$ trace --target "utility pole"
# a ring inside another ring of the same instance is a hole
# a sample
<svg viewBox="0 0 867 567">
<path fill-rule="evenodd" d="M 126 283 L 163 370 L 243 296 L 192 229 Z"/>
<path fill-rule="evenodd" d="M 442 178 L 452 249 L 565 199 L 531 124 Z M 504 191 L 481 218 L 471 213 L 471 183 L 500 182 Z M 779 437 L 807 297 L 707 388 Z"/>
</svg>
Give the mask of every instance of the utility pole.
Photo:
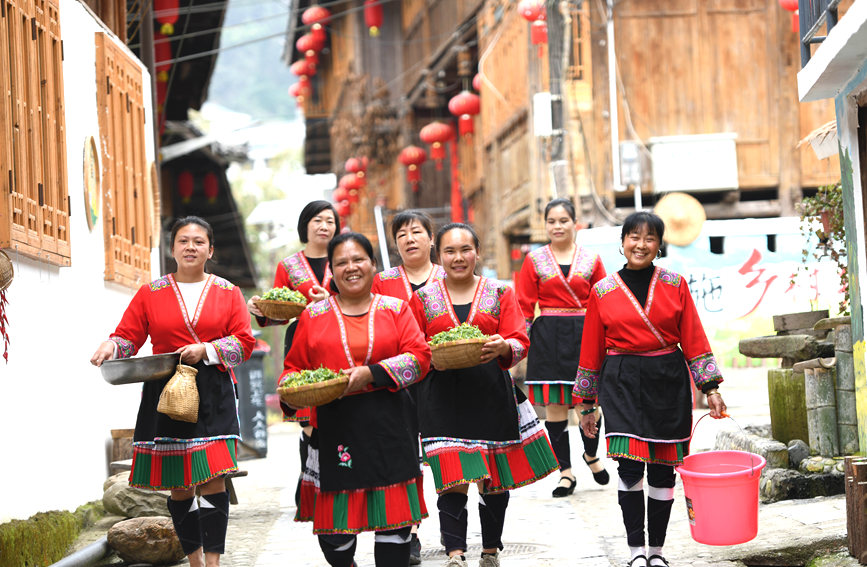
<svg viewBox="0 0 867 567">
<path fill-rule="evenodd" d="M 570 36 L 564 28 L 564 19 L 560 10 L 561 0 L 546 0 L 548 39 L 549 87 L 551 96 L 552 118 L 552 130 L 549 170 L 554 186 L 556 197 L 571 197 L 573 193 L 567 160 L 565 128 L 564 127 L 562 87 L 568 59 L 564 57 L 564 47 L 566 38 Z M 565 7 L 569 4 L 562 2 Z"/>
</svg>

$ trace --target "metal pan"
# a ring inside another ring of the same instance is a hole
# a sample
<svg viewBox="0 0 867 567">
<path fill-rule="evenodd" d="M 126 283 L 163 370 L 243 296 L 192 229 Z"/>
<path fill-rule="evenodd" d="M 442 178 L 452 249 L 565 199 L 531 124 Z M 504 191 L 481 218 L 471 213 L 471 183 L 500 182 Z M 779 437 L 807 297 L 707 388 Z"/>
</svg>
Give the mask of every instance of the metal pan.
<svg viewBox="0 0 867 567">
<path fill-rule="evenodd" d="M 103 378 L 109 383 L 115 385 L 142 382 L 167 378 L 173 375 L 180 360 L 180 353 L 163 354 L 106 361 L 100 366 Z"/>
</svg>

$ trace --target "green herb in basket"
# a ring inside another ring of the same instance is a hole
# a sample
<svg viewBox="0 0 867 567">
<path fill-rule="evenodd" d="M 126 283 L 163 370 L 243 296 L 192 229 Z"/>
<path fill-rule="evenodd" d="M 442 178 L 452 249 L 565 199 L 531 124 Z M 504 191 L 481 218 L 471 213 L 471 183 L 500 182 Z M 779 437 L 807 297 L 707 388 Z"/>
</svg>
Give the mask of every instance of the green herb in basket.
<svg viewBox="0 0 867 567">
<path fill-rule="evenodd" d="M 279 387 L 296 387 L 321 382 L 341 377 L 340 375 L 327 368 L 321 367 L 314 370 L 304 370 L 300 372 L 292 372 L 283 377 L 279 383 Z"/>
<path fill-rule="evenodd" d="M 489 337 L 481 332 L 477 326 L 464 323 L 447 331 L 440 332 L 433 336 L 429 344 L 436 345 L 460 340 L 486 338 Z"/>
<path fill-rule="evenodd" d="M 273 288 L 264 293 L 262 297 L 263 300 L 269 300 L 291 302 L 306 304 L 308 299 L 301 293 L 284 286 L 285 287 Z"/>
</svg>

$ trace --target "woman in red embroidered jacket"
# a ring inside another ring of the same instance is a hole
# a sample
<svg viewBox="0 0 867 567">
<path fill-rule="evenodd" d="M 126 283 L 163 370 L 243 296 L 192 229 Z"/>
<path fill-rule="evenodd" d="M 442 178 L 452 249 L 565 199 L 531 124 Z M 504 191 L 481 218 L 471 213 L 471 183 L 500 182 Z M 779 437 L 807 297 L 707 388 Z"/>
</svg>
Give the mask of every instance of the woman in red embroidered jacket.
<svg viewBox="0 0 867 567">
<path fill-rule="evenodd" d="M 526 256 L 516 282 L 517 298 L 529 330 L 530 344 L 525 382 L 532 404 L 546 406 L 546 428 L 559 464 L 561 479 L 551 496 L 564 497 L 574 493 L 576 481 L 572 472 L 568 426 L 568 410 L 579 402 L 572 394 L 580 353 L 580 343 L 586 307 L 592 285 L 607 274 L 598 255 L 575 245 L 576 218 L 574 205 L 568 199 L 555 199 L 547 204 L 545 210 L 546 230 L 551 243 L 531 252 Z M 610 478 L 597 457 L 598 439 L 585 437 L 582 432 L 584 452 L 582 458 L 591 470 L 597 483 L 606 485 Z M 537 304 L 541 314 L 533 321 Z"/>
<path fill-rule="evenodd" d="M 391 232 L 401 260 L 401 265 L 375 274 L 372 291 L 378 293 L 409 301 L 414 292 L 426 285 L 444 278 L 445 273 L 442 267 L 432 262 L 433 236 L 433 222 L 427 215 L 419 211 L 410 210 L 397 213 L 391 222 Z"/>
<path fill-rule="evenodd" d="M 706 394 L 711 417 L 723 418 L 726 407 L 717 388 L 723 379 L 710 347 L 686 282 L 681 275 L 652 265 L 658 254 L 664 231 L 664 223 L 656 214 L 641 211 L 628 216 L 622 228 L 622 252 L 628 261 L 624 268 L 597 283 L 590 297 L 583 334 L 580 362 L 574 392 L 583 401 L 581 425 L 587 436 L 599 434 L 593 405 L 597 398 L 605 409 L 607 454 L 618 461 L 618 494 L 631 555 L 630 567 L 669 565 L 662 554 L 672 502 L 675 482 L 674 468 L 688 452 L 692 426 L 692 383 Z M 645 463 L 648 477 L 647 510 L 648 546 L 645 550 L 645 507 L 643 485 Z"/>
<path fill-rule="evenodd" d="M 342 398 L 317 408 L 317 426 L 312 436 L 296 521 L 312 521 L 323 553 L 330 566 L 352 566 L 357 532 L 376 531 L 375 555 L 377 567 L 408 565 L 409 559 L 410 526 L 426 516 L 417 451 L 418 430 L 414 426 L 413 407 L 404 388 L 423 378 L 428 368 L 431 353 L 407 303 L 399 299 L 370 293 L 375 266 L 372 246 L 365 236 L 349 232 L 335 237 L 327 248 L 339 294 L 311 305 L 300 315 L 295 340 L 284 362 L 285 373 L 322 366 L 348 374 L 350 381 Z"/>
<path fill-rule="evenodd" d="M 132 357 L 149 336 L 154 354 L 180 352 L 182 363 L 198 368 L 196 380 L 200 398 L 197 423 L 176 421 L 156 411 L 160 394 L 168 379 L 145 382 L 134 433 L 133 449 L 134 453 L 129 485 L 171 491 L 168 507 L 184 552 L 194 567 L 219 565 L 219 555 L 224 552 L 229 505 L 223 474 L 237 470 L 236 443 L 240 438 L 232 369 L 249 358 L 254 346 L 248 315 L 240 289 L 224 279 L 205 273 L 205 265 L 213 252 L 213 233 L 209 223 L 198 217 L 185 217 L 176 221 L 171 231 L 172 255 L 177 263 L 177 271 L 142 286 L 132 300 L 115 332 L 98 347 L 90 362 L 99 367 L 106 359 Z M 201 509 L 194 496 L 197 486 L 202 498 Z"/>
<path fill-rule="evenodd" d="M 307 204 L 299 215 L 297 230 L 300 241 L 305 245 L 302 250 L 285 258 L 277 265 L 273 287 L 286 287 L 304 294 L 308 300 L 308 304 L 324 299 L 337 292 L 332 283 L 332 276 L 327 257 L 327 248 L 334 235 L 340 233 L 340 218 L 332 204 L 323 200 L 316 200 Z M 284 412 L 284 420 L 300 422 L 302 429 L 299 440 L 299 450 L 302 469 L 298 482 L 299 491 L 304 462 L 306 462 L 310 436 L 313 430 L 311 423 L 312 414 L 310 408 L 295 412 Z M 263 315 L 255 304 L 260 296 L 252 296 L 247 303 L 248 310 L 256 317 L 257 322 L 261 327 L 286 324 L 287 321 L 269 319 Z M 284 336 L 284 356 L 289 352 L 298 319 L 289 323 Z M 296 506 L 299 498 L 298 490 L 296 490 Z"/>
<path fill-rule="evenodd" d="M 457 370 L 433 370 L 419 386 L 419 416 L 425 460 L 432 468 L 437 491 L 441 534 L 449 559 L 448 566 L 466 566 L 467 496 L 469 483 L 478 483 L 481 498 L 479 509 L 482 533 L 481 567 L 499 566 L 498 550 L 504 548 L 501 539 L 510 490 L 539 480 L 558 468 L 552 449 L 530 403 L 514 383 L 508 371 L 525 356 L 529 341 L 525 331 L 524 321 L 511 287 L 474 274 L 481 244 L 473 229 L 466 224 L 454 223 L 445 226 L 437 234 L 436 249 L 448 277 L 419 290 L 411 303 L 417 319 L 428 340 L 435 335 L 465 322 L 479 327 L 490 338 L 483 348 L 482 362 L 478 366 Z"/>
</svg>

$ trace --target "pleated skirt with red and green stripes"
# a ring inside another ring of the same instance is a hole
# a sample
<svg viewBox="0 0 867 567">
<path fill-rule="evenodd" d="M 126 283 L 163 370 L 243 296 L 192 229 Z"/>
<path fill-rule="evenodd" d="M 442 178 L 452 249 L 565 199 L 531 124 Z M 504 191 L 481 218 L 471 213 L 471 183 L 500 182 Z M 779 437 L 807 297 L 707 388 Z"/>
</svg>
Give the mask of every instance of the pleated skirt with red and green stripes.
<svg viewBox="0 0 867 567">
<path fill-rule="evenodd" d="M 689 454 L 689 440 L 672 442 L 661 442 L 644 440 L 622 435 L 611 435 L 606 437 L 608 458 L 624 458 L 649 463 L 661 464 L 674 466 L 681 465 L 685 456 Z"/>
<path fill-rule="evenodd" d="M 322 491 L 312 482 L 307 479 L 302 481 L 299 507 L 296 513 L 295 521 L 303 522 L 312 521 L 314 534 L 358 533 L 365 531 L 380 531 L 394 529 L 416 524 L 428 516 L 423 496 L 423 479 L 421 475 L 408 481 L 389 486 L 342 492 Z"/>
<path fill-rule="evenodd" d="M 547 406 L 548 405 L 566 405 L 572 408 L 581 401 L 578 397 L 573 395 L 574 382 L 566 383 L 552 383 L 541 382 L 531 383 L 527 382 L 525 385 L 527 389 L 527 394 L 530 401 L 533 405 Z"/>
<path fill-rule="evenodd" d="M 431 467 L 437 492 L 440 493 L 455 486 L 483 481 L 483 492 L 490 493 L 506 491 L 533 483 L 558 469 L 558 464 L 547 436 L 542 428 L 530 403 L 526 401 L 518 405 L 521 441 L 510 444 L 499 444 L 442 439 L 424 440 L 425 462 Z"/>
<path fill-rule="evenodd" d="M 170 442 L 134 442 L 132 468 L 129 479 L 130 486 L 160 490 L 187 489 L 207 482 L 221 475 L 237 470 L 236 444 L 238 440 L 234 437 L 226 438 L 210 438 L 190 440 L 174 440 Z"/>
</svg>

